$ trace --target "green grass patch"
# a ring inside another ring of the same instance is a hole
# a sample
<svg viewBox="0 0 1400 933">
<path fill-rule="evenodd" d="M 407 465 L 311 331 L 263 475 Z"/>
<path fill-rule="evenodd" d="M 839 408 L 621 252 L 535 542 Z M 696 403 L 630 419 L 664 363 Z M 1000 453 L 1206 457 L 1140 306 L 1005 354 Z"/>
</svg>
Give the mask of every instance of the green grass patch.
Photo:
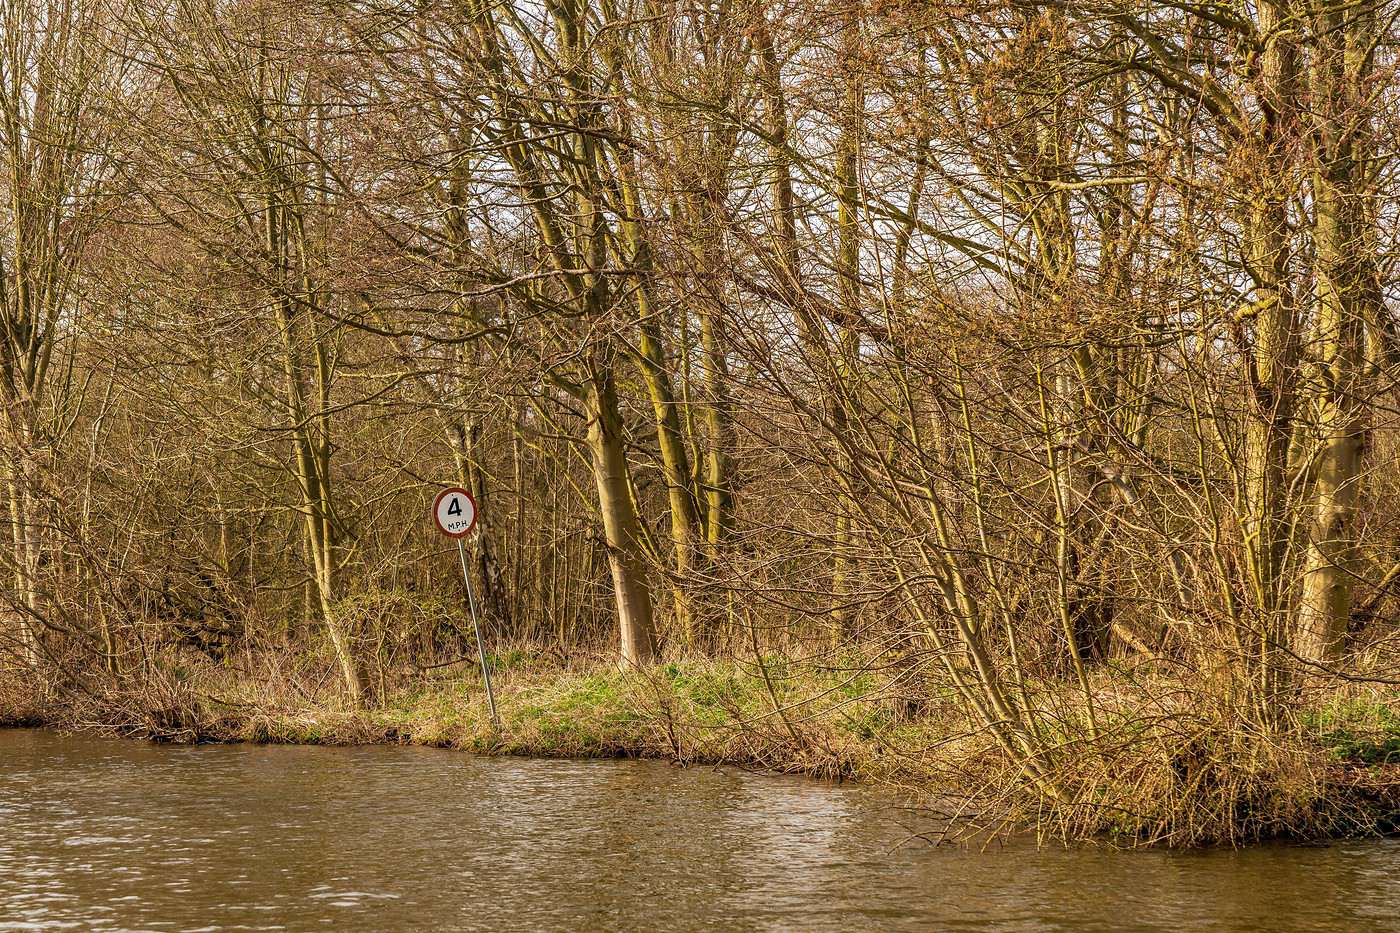
<svg viewBox="0 0 1400 933">
<path fill-rule="evenodd" d="M 1393 696 L 1350 698 L 1304 714 L 1304 721 L 1333 756 L 1341 761 L 1370 765 L 1400 764 L 1400 697 Z"/>
</svg>

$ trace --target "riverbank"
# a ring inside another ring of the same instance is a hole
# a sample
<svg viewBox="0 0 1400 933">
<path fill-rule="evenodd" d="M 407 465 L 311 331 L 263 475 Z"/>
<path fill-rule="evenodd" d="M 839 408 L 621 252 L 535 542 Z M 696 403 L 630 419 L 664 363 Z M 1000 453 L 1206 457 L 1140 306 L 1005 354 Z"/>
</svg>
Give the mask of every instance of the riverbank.
<svg viewBox="0 0 1400 933">
<path fill-rule="evenodd" d="M 646 674 L 626 673 L 609 666 L 578 670 L 553 670 L 505 658 L 494 678 L 500 727 L 492 721 L 484 689 L 475 670 L 441 678 L 392 693 L 379 708 L 359 712 L 295 707 L 268 710 L 249 697 L 250 716 L 231 711 L 228 734 L 243 741 L 330 744 L 393 742 L 459 749 L 479 754 L 580 758 L 663 758 L 681 763 L 734 764 L 830 779 L 873 779 L 893 773 L 893 744 L 878 737 L 896 730 L 905 737 L 919 728 L 908 723 L 898 727 L 862 679 L 832 677 L 801 683 L 775 678 L 771 697 L 761 676 L 737 665 L 701 664 L 664 666 Z"/>
<path fill-rule="evenodd" d="M 758 662 L 678 660 L 644 672 L 625 672 L 602 660 L 569 664 L 521 649 L 493 656 L 499 724 L 493 722 L 477 669 L 469 660 L 380 686 L 382 700 L 368 710 L 345 709 L 324 683 L 269 670 L 262 679 L 211 668 L 168 668 L 138 691 L 37 698 L 15 683 L 0 684 L 0 725 L 41 725 L 173 742 L 241 742 L 318 745 L 406 744 L 457 749 L 481 755 L 559 758 L 654 758 L 685 764 L 727 765 L 892 786 L 983 831 L 989 825 L 1038 825 L 1048 837 L 1083 838 L 1106 833 L 1123 841 L 1173 844 L 1246 843 L 1273 837 L 1310 839 L 1392 832 L 1400 825 L 1400 695 L 1351 684 L 1298 714 L 1304 727 L 1260 744 L 1239 726 L 1208 718 L 1206 710 L 1181 710 L 1151 719 L 1124 704 L 1097 747 L 1087 748 L 1075 771 L 1056 775 L 1079 796 L 1047 819 L 1043 801 L 1027 791 L 990 733 L 962 719 L 958 705 L 900 674 L 859 667 L 799 665 L 773 658 Z M 1096 690 L 1107 704 L 1125 682 L 1104 680 Z"/>
<path fill-rule="evenodd" d="M 606 662 L 569 667 L 518 650 L 494 656 L 494 683 L 499 722 L 493 722 L 479 673 L 470 660 L 426 674 L 411 684 L 383 690 L 383 700 L 370 709 L 348 710 L 333 697 L 276 674 L 263 680 L 225 676 L 213 671 L 179 672 L 172 681 L 130 695 L 111 690 L 98 697 L 69 696 L 50 703 L 11 684 L 0 692 L 0 725 L 44 725 L 171 742 L 242 742 L 323 745 L 407 744 L 459 749 L 477 754 L 572 758 L 660 758 L 683 764 L 731 764 L 827 779 L 895 782 L 931 774 L 936 766 L 913 748 L 949 738 L 950 724 L 926 714 L 927 708 L 872 672 L 831 668 L 794 673 L 785 662 L 770 658 L 763 665 L 701 661 L 666 664 L 644 673 L 625 672 Z"/>
</svg>

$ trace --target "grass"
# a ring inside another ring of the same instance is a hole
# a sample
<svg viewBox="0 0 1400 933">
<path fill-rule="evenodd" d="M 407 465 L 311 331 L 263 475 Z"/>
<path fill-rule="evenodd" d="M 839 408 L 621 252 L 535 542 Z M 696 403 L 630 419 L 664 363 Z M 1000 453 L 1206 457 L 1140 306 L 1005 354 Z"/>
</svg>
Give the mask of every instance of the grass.
<svg viewBox="0 0 1400 933">
<path fill-rule="evenodd" d="M 286 658 L 268 659 L 260 678 L 190 661 L 169 660 L 136 690 L 109 689 L 97 696 L 75 692 L 58 703 L 37 704 L 15 683 L 0 682 L 0 725 L 47 724 L 176 742 L 221 741 L 310 744 L 398 743 L 455 748 L 477 753 L 553 757 L 650 757 L 687 763 L 734 764 L 835 779 L 898 780 L 903 774 L 917 784 L 908 749 L 937 743 L 950 723 L 928 716 L 912 721 L 890 697 L 885 680 L 873 673 L 824 668 L 766 657 L 763 664 L 677 657 L 646 672 L 625 671 L 606 661 L 566 663 L 521 646 L 491 655 L 499 722 L 492 721 L 479 671 L 470 661 L 386 683 L 381 702 L 361 711 L 345 708 L 319 664 Z"/>
<path fill-rule="evenodd" d="M 646 675 L 607 667 L 563 672 L 516 667 L 497 672 L 496 683 L 500 728 L 492 724 L 480 680 L 475 672 L 418 686 L 391 696 L 382 707 L 361 717 L 377 731 L 403 742 L 468 749 L 475 752 L 560 757 L 660 757 L 687 763 L 732 763 L 834 778 L 870 778 L 893 771 L 892 763 L 882 760 L 887 747 L 871 740 L 894 723 L 877 690 L 833 689 L 828 674 L 814 671 L 765 680 L 749 664 L 697 661 L 669 663 Z"/>
<path fill-rule="evenodd" d="M 1372 692 L 1362 696 L 1351 696 L 1336 700 L 1308 714 L 1304 722 L 1338 761 L 1367 766 L 1400 764 L 1400 694 Z"/>
</svg>

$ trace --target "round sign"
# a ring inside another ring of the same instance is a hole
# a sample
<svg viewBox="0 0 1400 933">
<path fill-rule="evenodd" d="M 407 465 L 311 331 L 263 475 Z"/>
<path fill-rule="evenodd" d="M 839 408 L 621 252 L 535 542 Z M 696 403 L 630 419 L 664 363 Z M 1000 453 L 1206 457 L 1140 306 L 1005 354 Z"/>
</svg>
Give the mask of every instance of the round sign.
<svg viewBox="0 0 1400 933">
<path fill-rule="evenodd" d="M 433 506 L 433 517 L 439 531 L 452 538 L 461 538 L 470 533 L 476 522 L 477 512 L 476 503 L 468 491 L 459 487 L 450 487 L 438 493 Z"/>
</svg>

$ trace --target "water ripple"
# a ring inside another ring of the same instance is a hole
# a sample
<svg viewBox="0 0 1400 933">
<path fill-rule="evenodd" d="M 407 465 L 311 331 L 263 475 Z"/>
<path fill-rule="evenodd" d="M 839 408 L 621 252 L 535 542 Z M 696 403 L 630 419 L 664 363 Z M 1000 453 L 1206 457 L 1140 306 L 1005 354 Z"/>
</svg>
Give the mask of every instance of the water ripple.
<svg viewBox="0 0 1400 933">
<path fill-rule="evenodd" d="M 839 930 L 853 928 L 1036 931 L 1400 931 L 1400 841 L 1358 842 L 1317 848 L 1269 847 L 1240 852 L 1164 853 L 1003 846 L 982 853 L 910 842 L 933 824 L 874 791 L 724 769 L 681 769 L 655 762 L 596 762 L 484 759 L 423 749 L 365 748 L 166 747 L 0 730 L 0 930 L 335 930 L 339 931 L 653 929 Z"/>
</svg>

